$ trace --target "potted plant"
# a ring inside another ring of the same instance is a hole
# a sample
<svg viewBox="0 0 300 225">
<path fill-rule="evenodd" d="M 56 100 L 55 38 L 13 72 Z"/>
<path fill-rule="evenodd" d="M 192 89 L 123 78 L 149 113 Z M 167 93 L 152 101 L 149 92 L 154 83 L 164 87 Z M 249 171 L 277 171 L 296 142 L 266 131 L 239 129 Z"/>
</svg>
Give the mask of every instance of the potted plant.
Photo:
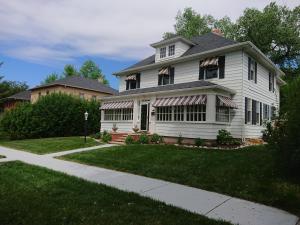
<svg viewBox="0 0 300 225">
<path fill-rule="evenodd" d="M 112 128 L 113 132 L 116 132 L 118 129 L 117 125 L 114 123 Z"/>
<path fill-rule="evenodd" d="M 136 125 L 132 128 L 132 129 L 136 134 L 139 130 L 138 126 Z"/>
</svg>

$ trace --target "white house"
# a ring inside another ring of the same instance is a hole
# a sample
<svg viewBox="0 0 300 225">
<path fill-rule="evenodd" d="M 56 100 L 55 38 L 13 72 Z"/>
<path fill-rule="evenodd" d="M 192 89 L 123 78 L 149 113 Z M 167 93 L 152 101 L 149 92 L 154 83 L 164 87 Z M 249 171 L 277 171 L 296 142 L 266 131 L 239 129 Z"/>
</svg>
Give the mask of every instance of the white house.
<svg viewBox="0 0 300 225">
<path fill-rule="evenodd" d="M 247 41 L 241 43 L 226 39 L 219 32 L 213 32 L 187 40 L 182 37 L 178 36 L 152 44 L 155 54 L 115 74 L 119 79 L 119 92 L 116 96 L 104 97 L 101 109 L 101 130 L 111 131 L 113 124 L 117 124 L 118 132 L 131 133 L 134 126 L 138 126 L 140 130 L 158 134 L 167 137 L 176 137 L 180 135 L 185 138 L 215 139 L 219 129 L 226 129 L 236 138 L 259 138 L 262 134 L 264 120 L 270 120 L 271 115 L 279 109 L 279 87 L 285 83 L 280 77 L 285 74 L 253 44 Z"/>
</svg>

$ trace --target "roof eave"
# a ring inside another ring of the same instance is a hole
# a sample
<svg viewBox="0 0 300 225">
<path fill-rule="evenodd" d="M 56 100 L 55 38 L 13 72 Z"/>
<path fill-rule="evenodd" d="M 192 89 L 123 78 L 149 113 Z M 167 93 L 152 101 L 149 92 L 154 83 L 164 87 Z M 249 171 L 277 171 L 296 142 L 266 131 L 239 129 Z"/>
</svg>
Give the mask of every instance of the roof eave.
<svg viewBox="0 0 300 225">
<path fill-rule="evenodd" d="M 181 41 L 187 44 L 192 46 L 196 44 L 195 43 L 181 36 L 178 36 L 176 37 L 164 40 L 150 44 L 150 46 L 154 48 L 167 44 L 172 43 L 177 41 Z"/>
</svg>

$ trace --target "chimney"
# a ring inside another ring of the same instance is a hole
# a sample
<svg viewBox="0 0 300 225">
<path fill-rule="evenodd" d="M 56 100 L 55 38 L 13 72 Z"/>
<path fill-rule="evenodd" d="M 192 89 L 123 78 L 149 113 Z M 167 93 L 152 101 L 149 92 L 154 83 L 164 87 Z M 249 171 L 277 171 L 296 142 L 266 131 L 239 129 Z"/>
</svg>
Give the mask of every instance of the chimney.
<svg viewBox="0 0 300 225">
<path fill-rule="evenodd" d="M 213 28 L 212 31 L 212 33 L 216 34 L 220 36 L 223 36 L 224 35 L 221 30 L 222 29 L 217 28 Z"/>
</svg>

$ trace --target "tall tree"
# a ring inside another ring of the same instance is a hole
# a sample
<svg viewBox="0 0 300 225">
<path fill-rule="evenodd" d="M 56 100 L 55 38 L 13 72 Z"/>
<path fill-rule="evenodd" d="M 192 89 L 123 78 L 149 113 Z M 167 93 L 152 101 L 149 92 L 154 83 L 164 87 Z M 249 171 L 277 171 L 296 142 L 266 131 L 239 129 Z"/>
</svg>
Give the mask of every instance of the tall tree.
<svg viewBox="0 0 300 225">
<path fill-rule="evenodd" d="M 46 77 L 44 81 L 41 82 L 41 84 L 48 84 L 53 82 L 61 78 L 60 77 L 57 73 L 52 73 L 50 74 Z"/>
<path fill-rule="evenodd" d="M 96 79 L 100 82 L 104 84 L 108 85 L 109 83 L 105 76 L 102 72 L 102 71 L 96 63 L 91 60 L 88 60 L 84 62 L 80 69 L 80 75 L 87 78 Z"/>
<path fill-rule="evenodd" d="M 66 77 L 72 76 L 79 75 L 79 74 L 74 65 L 68 64 L 66 65 L 65 65 L 63 73 L 63 76 Z"/>
</svg>

